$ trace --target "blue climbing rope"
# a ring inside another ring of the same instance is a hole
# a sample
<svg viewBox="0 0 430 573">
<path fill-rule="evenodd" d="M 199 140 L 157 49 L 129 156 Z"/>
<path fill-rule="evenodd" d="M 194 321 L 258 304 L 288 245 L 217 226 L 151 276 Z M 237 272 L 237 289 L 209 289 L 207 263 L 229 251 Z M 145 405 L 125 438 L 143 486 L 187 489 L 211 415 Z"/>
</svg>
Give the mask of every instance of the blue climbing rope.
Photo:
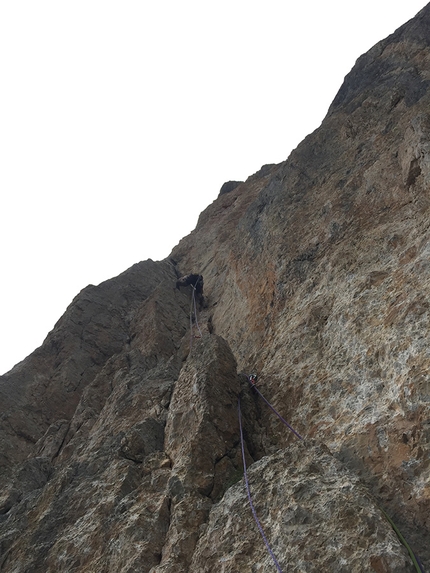
<svg viewBox="0 0 430 573">
<path fill-rule="evenodd" d="M 245 454 L 243 432 L 242 428 L 241 413 L 240 396 L 238 399 L 238 409 L 239 423 L 241 443 L 242 459 L 243 460 L 244 476 L 248 499 L 254 519 L 257 525 L 264 542 L 269 553 L 279 573 L 283 573 L 281 568 L 269 544 L 257 515 L 252 499 L 250 489 L 247 472 Z"/>
<path fill-rule="evenodd" d="M 301 440 L 303 440 L 303 437 L 296 431 L 292 427 L 276 410 L 270 403 L 261 393 L 256 386 L 251 380 L 251 378 L 249 375 L 248 380 L 250 384 L 269 407 L 278 417 L 289 429 L 291 431 Z"/>
</svg>

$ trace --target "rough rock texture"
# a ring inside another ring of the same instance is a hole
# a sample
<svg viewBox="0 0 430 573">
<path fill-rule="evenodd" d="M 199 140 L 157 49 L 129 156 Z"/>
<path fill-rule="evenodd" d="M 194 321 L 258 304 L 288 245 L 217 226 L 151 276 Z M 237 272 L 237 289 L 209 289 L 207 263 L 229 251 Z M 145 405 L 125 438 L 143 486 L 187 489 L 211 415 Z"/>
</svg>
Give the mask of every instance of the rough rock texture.
<svg viewBox="0 0 430 573">
<path fill-rule="evenodd" d="M 222 185 L 220 190 L 219 195 L 223 195 L 224 194 L 229 193 L 238 187 L 244 181 L 230 181 L 226 182 Z"/>
<path fill-rule="evenodd" d="M 256 508 L 261 520 L 269 524 L 266 532 L 273 541 L 273 548 L 284 571 L 317 573 L 335 571 L 348 573 L 370 571 L 385 571 L 404 573 L 411 570 L 410 559 L 404 547 L 400 546 L 394 531 L 387 531 L 387 522 L 356 476 L 347 471 L 341 463 L 335 459 L 326 447 L 315 443 L 300 442 L 271 456 L 267 456 L 253 465 L 249 473 L 249 480 Z M 250 511 L 242 482 L 228 490 L 221 503 L 214 507 L 206 530 L 201 536 L 194 555 L 190 572 L 200 573 L 218 571 L 223 573 L 239 571 L 266 571 L 275 570 L 270 556 L 263 545 L 255 527 L 247 527 Z"/>
<path fill-rule="evenodd" d="M 169 263 L 155 263 L 149 260 L 135 265 L 114 280 L 107 281 L 99 286 L 89 286 L 77 296 L 39 349 L 1 378 L 0 391 L 1 416 L 0 421 L 0 486 L 8 478 L 15 463 L 34 451 L 35 444 L 52 424 L 58 424 L 59 419 L 69 420 L 74 413 L 83 391 L 94 379 L 109 358 L 126 350 L 133 334 L 132 323 L 144 301 L 150 298 L 160 283 L 174 280 L 177 276 Z M 157 335 L 163 337 L 161 330 Z"/>
<path fill-rule="evenodd" d="M 408 23 L 362 56 L 346 79 L 321 126 L 298 146 L 282 165 L 266 165 L 246 181 L 227 189 L 201 214 L 196 229 L 178 245 L 164 262 L 142 261 L 118 277 L 80 292 L 40 348 L 0 380 L 0 571 L 7 573 L 95 572 L 152 573 L 212 571 L 239 572 L 275 570 L 251 516 L 242 476 L 236 403 L 240 394 L 251 487 L 260 519 L 284 571 L 393 573 L 415 571 L 413 562 L 386 519 L 386 511 L 419 556 L 426 571 L 430 570 L 430 348 L 430 230 L 430 4 Z M 306 440 L 300 444 L 251 390 L 243 373 L 258 372 L 260 390 Z M 205 287 L 203 309 L 194 317 L 191 287 L 180 292 L 174 288 L 178 276 L 201 272 Z"/>
</svg>

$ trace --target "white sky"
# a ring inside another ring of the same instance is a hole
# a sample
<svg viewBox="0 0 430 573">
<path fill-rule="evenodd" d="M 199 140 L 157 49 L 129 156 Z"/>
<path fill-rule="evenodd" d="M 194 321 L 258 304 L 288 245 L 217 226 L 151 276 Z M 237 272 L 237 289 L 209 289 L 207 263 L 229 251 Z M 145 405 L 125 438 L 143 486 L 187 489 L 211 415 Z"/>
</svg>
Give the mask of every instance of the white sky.
<svg viewBox="0 0 430 573">
<path fill-rule="evenodd" d="M 1 0 L 0 5 L 0 247 L 0 375 L 39 346 L 74 297 L 83 287 L 111 278 L 142 259 L 164 259 L 181 238 L 195 227 L 199 213 L 217 197 L 221 185 L 228 180 L 244 180 L 266 163 L 281 163 L 305 136 L 319 126 L 343 80 L 359 56 L 412 17 L 427 3 L 423 0 L 362 0 L 355 2 L 338 1 L 240 0 L 139 0 Z"/>
</svg>

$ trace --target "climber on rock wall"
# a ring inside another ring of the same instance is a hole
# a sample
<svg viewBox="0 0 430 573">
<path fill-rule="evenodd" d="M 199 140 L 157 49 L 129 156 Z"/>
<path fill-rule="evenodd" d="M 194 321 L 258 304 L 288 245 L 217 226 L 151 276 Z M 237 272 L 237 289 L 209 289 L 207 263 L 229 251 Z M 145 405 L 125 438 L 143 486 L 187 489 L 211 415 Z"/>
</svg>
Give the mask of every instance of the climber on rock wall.
<svg viewBox="0 0 430 573">
<path fill-rule="evenodd" d="M 192 286 L 196 291 L 197 294 L 203 294 L 203 276 L 198 274 L 189 274 L 179 278 L 176 283 L 176 287 L 179 291 L 181 287 Z"/>
<path fill-rule="evenodd" d="M 179 278 L 176 282 L 176 288 L 180 291 L 180 287 L 185 287 L 190 286 L 194 289 L 197 296 L 197 300 L 200 307 L 204 307 L 203 286 L 203 276 L 199 274 L 189 274 Z"/>
</svg>

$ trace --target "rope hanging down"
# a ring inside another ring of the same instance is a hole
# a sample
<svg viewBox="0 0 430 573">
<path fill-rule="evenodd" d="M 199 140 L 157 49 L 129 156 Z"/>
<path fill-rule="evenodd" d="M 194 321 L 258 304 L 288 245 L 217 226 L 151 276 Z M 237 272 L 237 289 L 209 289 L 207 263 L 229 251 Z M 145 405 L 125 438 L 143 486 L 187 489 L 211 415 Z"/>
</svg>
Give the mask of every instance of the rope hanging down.
<svg viewBox="0 0 430 573">
<path fill-rule="evenodd" d="M 196 290 L 196 286 L 191 287 L 193 288 L 192 300 L 193 300 L 194 311 L 195 321 L 201 338 L 203 336 L 198 322 L 197 310 L 196 303 L 196 296 L 195 298 Z"/>
<path fill-rule="evenodd" d="M 385 516 L 393 528 L 400 541 L 407 549 L 412 560 L 417 573 L 425 573 L 422 565 L 417 555 L 416 555 L 392 520 L 382 508 L 378 506 L 381 511 Z M 298 434 L 275 409 L 261 393 L 256 386 L 256 375 L 251 375 L 247 377 L 250 384 L 269 407 L 288 428 L 301 440 L 304 438 Z M 245 481 L 247 485 L 248 496 L 253 514 L 268 549 L 274 560 L 273 555 L 269 547 L 255 513 L 250 496 L 247 481 L 243 445 L 242 430 L 241 429 L 242 453 L 245 477 Z"/>
<path fill-rule="evenodd" d="M 392 527 L 400 541 L 406 548 L 412 560 L 417 573 L 425 573 L 422 565 L 417 555 L 413 551 L 393 521 L 385 511 L 381 508 L 383 507 L 377 506 L 384 515 Z"/>
<path fill-rule="evenodd" d="M 196 287 L 198 280 L 195 285 L 190 285 L 192 289 L 192 296 L 190 310 L 190 350 L 192 346 L 193 336 L 193 312 L 194 310 L 194 314 L 195 322 L 196 324 L 201 338 L 203 337 L 198 321 L 197 313 L 196 296 Z"/>
<path fill-rule="evenodd" d="M 248 381 L 250 384 L 264 401 L 269 407 L 288 428 L 301 440 L 303 440 L 303 438 L 299 433 L 295 431 L 292 427 L 276 410 L 269 402 L 261 393 L 256 386 L 251 380 L 251 377 L 248 377 Z"/>
<path fill-rule="evenodd" d="M 238 410 L 239 422 L 241 445 L 242 456 L 244 472 L 244 476 L 248 499 L 254 519 L 257 525 L 263 540 L 270 555 L 279 573 L 283 573 L 283 572 L 269 544 L 257 515 L 252 499 L 250 489 L 247 473 L 245 454 L 243 432 L 242 428 L 241 413 L 240 396 L 238 399 Z"/>
</svg>

